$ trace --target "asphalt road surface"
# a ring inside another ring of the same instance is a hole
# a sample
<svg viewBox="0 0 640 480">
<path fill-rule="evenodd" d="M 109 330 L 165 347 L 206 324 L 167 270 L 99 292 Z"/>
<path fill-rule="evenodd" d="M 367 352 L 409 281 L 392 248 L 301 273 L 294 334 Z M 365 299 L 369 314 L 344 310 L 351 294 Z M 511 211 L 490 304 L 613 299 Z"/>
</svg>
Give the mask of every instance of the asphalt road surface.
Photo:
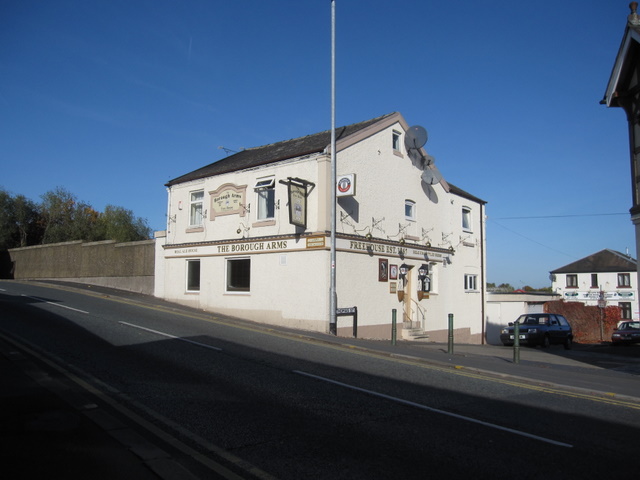
<svg viewBox="0 0 640 480">
<path fill-rule="evenodd" d="M 277 329 L 161 303 L 35 284 L 0 281 L 0 333 L 5 338 L 65 372 L 109 410 L 141 428 L 197 478 L 212 478 L 212 472 L 234 472 L 225 478 L 333 479 L 514 478 L 605 478 L 637 476 L 636 455 L 640 433 L 640 398 L 621 399 L 562 390 L 496 375 L 444 367 L 399 356 L 390 356 L 298 336 Z"/>
</svg>

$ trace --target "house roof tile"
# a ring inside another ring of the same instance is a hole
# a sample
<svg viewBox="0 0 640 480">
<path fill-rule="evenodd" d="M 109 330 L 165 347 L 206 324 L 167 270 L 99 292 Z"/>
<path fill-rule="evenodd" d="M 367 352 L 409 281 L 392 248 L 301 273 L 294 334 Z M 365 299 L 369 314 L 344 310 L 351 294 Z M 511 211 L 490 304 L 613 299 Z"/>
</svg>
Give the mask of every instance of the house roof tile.
<svg viewBox="0 0 640 480">
<path fill-rule="evenodd" d="M 587 257 L 549 272 L 553 274 L 564 273 L 587 273 L 610 272 L 629 272 L 637 270 L 637 261 L 631 257 L 610 249 L 604 249 Z"/>
</svg>

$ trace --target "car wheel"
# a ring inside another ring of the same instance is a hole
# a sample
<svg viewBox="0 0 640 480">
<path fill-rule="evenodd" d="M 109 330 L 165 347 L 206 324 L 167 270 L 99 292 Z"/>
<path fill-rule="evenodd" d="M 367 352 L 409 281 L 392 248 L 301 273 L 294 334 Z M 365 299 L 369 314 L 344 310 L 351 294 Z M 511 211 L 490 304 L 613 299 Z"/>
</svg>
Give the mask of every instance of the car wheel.
<svg viewBox="0 0 640 480">
<path fill-rule="evenodd" d="M 566 350 L 570 350 L 572 347 L 572 339 L 570 338 L 568 338 L 565 340 L 564 347 Z"/>
<path fill-rule="evenodd" d="M 550 344 L 550 340 L 548 335 L 545 335 L 543 339 L 542 346 L 542 348 L 549 348 Z"/>
</svg>

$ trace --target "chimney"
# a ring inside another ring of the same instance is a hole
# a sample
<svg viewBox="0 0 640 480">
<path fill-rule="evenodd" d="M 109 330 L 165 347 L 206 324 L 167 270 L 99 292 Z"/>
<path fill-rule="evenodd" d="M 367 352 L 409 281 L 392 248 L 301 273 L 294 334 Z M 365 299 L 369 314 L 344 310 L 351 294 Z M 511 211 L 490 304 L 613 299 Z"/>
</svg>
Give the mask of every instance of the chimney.
<svg viewBox="0 0 640 480">
<path fill-rule="evenodd" d="M 631 27 L 636 27 L 636 28 L 640 26 L 640 18 L 637 13 L 638 2 L 634 2 L 629 3 L 629 7 L 631 11 L 631 13 L 628 17 L 628 25 Z"/>
</svg>

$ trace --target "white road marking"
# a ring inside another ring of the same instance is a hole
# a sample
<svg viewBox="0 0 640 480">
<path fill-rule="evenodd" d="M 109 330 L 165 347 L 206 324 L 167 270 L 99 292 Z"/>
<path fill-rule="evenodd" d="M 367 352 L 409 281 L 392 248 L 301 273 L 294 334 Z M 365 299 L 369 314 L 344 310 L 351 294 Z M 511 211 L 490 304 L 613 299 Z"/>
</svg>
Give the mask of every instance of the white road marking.
<svg viewBox="0 0 640 480">
<path fill-rule="evenodd" d="M 44 299 L 30 296 L 23 294 L 21 296 L 32 299 L 52 305 L 56 306 L 70 310 L 86 314 L 89 314 L 89 312 L 64 305 L 60 303 L 48 301 Z"/>
<path fill-rule="evenodd" d="M 222 351 L 222 349 L 217 347 L 198 342 L 193 341 L 179 337 L 155 330 L 147 328 L 133 324 L 121 321 L 120 324 L 134 328 L 147 331 L 155 334 L 173 339 L 182 341 L 188 343 L 202 347 L 218 351 Z"/>
<path fill-rule="evenodd" d="M 330 383 L 347 388 L 389 400 L 402 404 L 422 409 L 428 411 L 445 415 L 473 423 L 500 430 L 552 444 L 558 446 L 572 448 L 573 445 L 542 437 L 528 433 L 476 419 L 438 409 L 381 393 L 361 388 L 324 377 L 319 376 L 294 369 L 293 373 L 305 376 Z"/>
</svg>

